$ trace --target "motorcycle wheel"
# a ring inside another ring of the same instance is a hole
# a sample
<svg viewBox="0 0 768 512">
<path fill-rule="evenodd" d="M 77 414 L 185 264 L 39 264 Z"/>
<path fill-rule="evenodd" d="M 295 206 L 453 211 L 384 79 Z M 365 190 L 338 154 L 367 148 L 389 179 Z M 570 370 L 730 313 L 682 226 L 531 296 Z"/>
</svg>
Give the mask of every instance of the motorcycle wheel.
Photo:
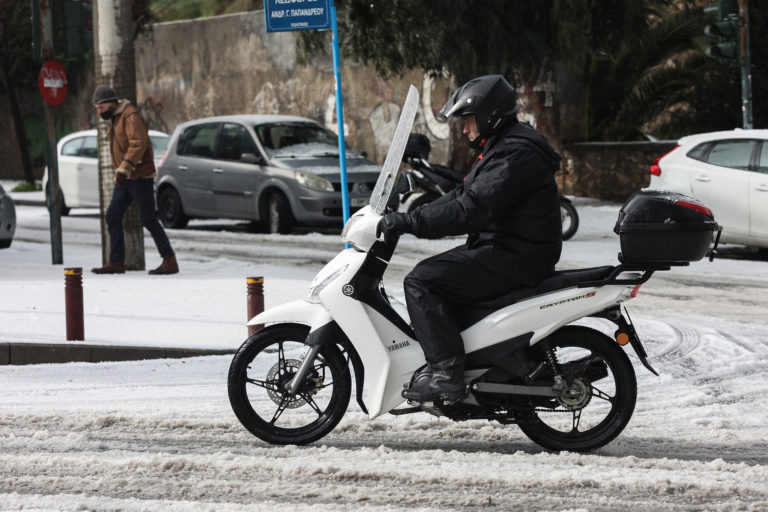
<svg viewBox="0 0 768 512">
<path fill-rule="evenodd" d="M 560 201 L 560 207 L 562 226 L 562 236 L 564 241 L 573 237 L 577 230 L 579 225 L 579 219 L 577 211 L 573 205 L 573 204 L 568 201 L 561 198 Z"/>
<path fill-rule="evenodd" d="M 567 390 L 558 397 L 551 399 L 532 399 L 530 403 L 531 409 L 522 415 L 519 426 L 530 439 L 547 449 L 557 451 L 563 450 L 581 452 L 594 450 L 610 442 L 622 432 L 632 416 L 636 402 L 637 388 L 633 366 L 622 348 L 611 338 L 595 330 L 579 326 L 567 326 L 549 336 L 549 342 L 568 382 Z M 553 383 L 551 372 L 547 384 Z"/>
<path fill-rule="evenodd" d="M 347 410 L 351 392 L 351 379 L 346 360 L 337 345 L 324 345 L 319 352 L 311 369 L 293 396 L 284 387 L 293 377 L 309 347 L 304 343 L 310 329 L 305 325 L 285 323 L 267 327 L 250 336 L 236 353 L 230 366 L 228 377 L 228 388 L 230 404 L 239 421 L 255 436 L 269 443 L 282 445 L 289 444 L 303 445 L 318 440 L 333 430 Z"/>
</svg>

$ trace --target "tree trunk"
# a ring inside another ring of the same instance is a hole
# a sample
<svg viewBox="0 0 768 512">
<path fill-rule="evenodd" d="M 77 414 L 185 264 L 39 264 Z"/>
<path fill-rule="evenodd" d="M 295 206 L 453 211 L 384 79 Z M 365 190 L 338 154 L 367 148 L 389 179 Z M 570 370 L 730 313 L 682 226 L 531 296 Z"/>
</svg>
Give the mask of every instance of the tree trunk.
<svg viewBox="0 0 768 512">
<path fill-rule="evenodd" d="M 136 100 L 135 60 L 133 41 L 133 28 L 131 2 L 116 0 L 100 0 L 94 3 L 94 64 L 95 86 L 107 85 L 113 88 L 119 97 L 129 99 L 135 106 Z M 107 123 L 99 119 L 98 126 L 99 148 L 99 170 L 102 246 L 102 262 L 109 262 L 109 238 L 105 218 L 106 210 L 110 202 L 114 186 L 114 172 L 107 137 Z M 123 220 L 126 253 L 125 264 L 128 270 L 145 270 L 143 229 L 140 221 L 138 207 L 134 201 L 130 206 Z"/>
<path fill-rule="evenodd" d="M 0 76 L 1 77 L 8 95 L 8 99 L 11 110 L 21 158 L 25 179 L 29 184 L 34 184 L 35 180 L 31 160 L 29 154 L 29 145 L 27 141 L 20 109 L 18 103 L 15 92 L 15 88 L 8 71 L 6 63 L 4 59 L 0 59 Z"/>
</svg>

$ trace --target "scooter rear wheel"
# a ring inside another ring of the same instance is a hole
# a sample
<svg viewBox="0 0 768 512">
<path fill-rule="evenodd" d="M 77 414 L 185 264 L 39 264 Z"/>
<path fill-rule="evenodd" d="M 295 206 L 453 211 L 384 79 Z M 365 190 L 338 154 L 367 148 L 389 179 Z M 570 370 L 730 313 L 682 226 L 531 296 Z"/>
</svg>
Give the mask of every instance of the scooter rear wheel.
<svg viewBox="0 0 768 512">
<path fill-rule="evenodd" d="M 249 337 L 236 353 L 230 366 L 228 377 L 228 388 L 230 403 L 239 421 L 256 437 L 273 444 L 308 444 L 321 438 L 333 430 L 347 410 L 351 393 L 351 379 L 346 360 L 338 347 L 332 344 L 322 346 L 312 367 L 294 395 L 287 391 L 286 385 L 291 381 L 309 348 L 305 343 L 309 328 L 300 324 L 278 324 L 263 329 Z"/>
<path fill-rule="evenodd" d="M 558 398 L 531 400 L 531 408 L 521 419 L 518 426 L 531 440 L 548 449 L 558 451 L 563 450 L 581 452 L 594 450 L 610 442 L 623 431 L 633 414 L 637 392 L 636 377 L 631 363 L 623 349 L 612 339 L 596 330 L 580 326 L 566 326 L 547 337 L 567 381 L 567 388 Z M 553 383 L 552 373 L 538 378 L 537 385 Z"/>
</svg>

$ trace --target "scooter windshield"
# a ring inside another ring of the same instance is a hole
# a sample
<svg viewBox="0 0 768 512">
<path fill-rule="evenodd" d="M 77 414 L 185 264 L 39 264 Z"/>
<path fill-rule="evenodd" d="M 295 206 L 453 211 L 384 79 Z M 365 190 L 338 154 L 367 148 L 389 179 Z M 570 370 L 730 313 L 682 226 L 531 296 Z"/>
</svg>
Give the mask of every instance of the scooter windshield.
<svg viewBox="0 0 768 512">
<path fill-rule="evenodd" d="M 395 133 L 380 174 L 370 199 L 372 210 L 379 214 L 384 214 L 392 191 L 399 178 L 400 165 L 411 129 L 416 115 L 419 101 L 419 94 L 415 86 L 411 85 L 409 89 L 398 123 Z"/>
</svg>

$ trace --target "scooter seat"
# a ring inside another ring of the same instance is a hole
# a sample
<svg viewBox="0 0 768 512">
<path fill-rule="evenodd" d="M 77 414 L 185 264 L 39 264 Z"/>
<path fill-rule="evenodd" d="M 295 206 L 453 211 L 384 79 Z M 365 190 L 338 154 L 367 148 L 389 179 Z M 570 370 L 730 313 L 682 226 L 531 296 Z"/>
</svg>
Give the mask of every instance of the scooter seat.
<svg viewBox="0 0 768 512">
<path fill-rule="evenodd" d="M 500 296 L 483 301 L 476 302 L 469 308 L 457 308 L 461 328 L 464 329 L 497 310 L 528 298 L 559 290 L 578 286 L 578 284 L 604 280 L 617 268 L 612 265 L 582 269 L 557 271 L 534 286 L 514 289 Z"/>
</svg>

